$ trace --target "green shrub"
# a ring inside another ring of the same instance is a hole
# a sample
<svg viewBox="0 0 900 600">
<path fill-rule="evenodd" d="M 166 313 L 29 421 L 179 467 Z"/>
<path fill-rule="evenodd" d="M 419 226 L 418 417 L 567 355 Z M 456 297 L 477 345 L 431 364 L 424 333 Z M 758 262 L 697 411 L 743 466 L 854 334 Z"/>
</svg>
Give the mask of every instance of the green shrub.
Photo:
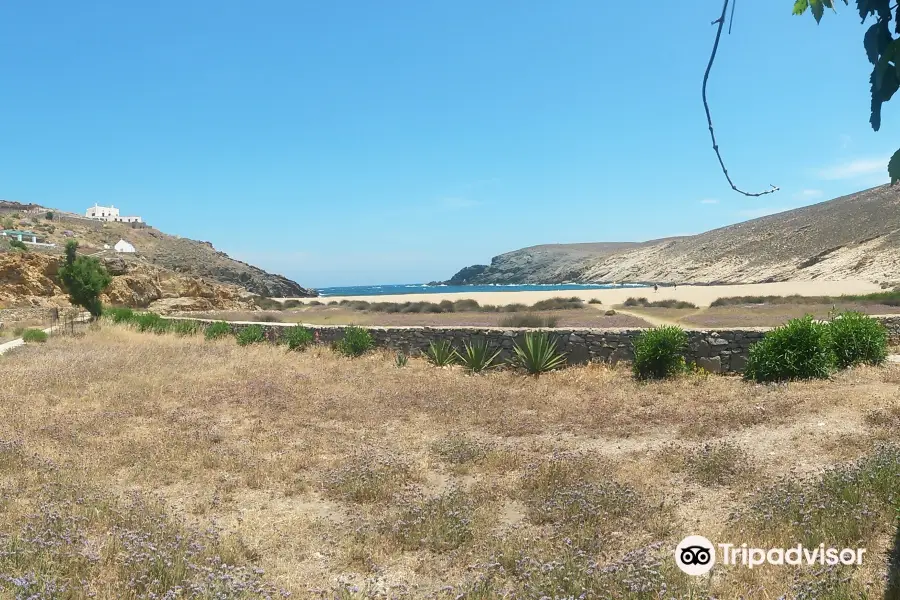
<svg viewBox="0 0 900 600">
<path fill-rule="evenodd" d="M 878 365 L 884 362 L 887 356 L 887 332 L 884 326 L 870 316 L 857 312 L 848 311 L 834 318 L 829 325 L 829 338 L 838 369 L 861 364 Z"/>
<path fill-rule="evenodd" d="M 135 316 L 133 320 L 138 330 L 142 332 L 150 332 L 158 334 L 162 334 L 168 331 L 170 326 L 170 322 L 164 319 L 158 314 L 150 312 L 144 312 Z"/>
<path fill-rule="evenodd" d="M 235 336 L 238 345 L 243 346 L 264 342 L 266 338 L 264 326 L 254 324 L 245 327 L 239 330 Z"/>
<path fill-rule="evenodd" d="M 556 327 L 559 321 L 559 317 L 552 315 L 540 315 L 528 313 L 520 314 L 515 313 L 505 316 L 499 320 L 499 326 L 504 327 L 545 328 L 551 328 Z"/>
<path fill-rule="evenodd" d="M 135 312 L 129 308 L 106 308 L 103 312 L 103 316 L 107 317 L 115 324 L 132 322 L 136 316 Z"/>
<path fill-rule="evenodd" d="M 683 354 L 687 346 L 687 334 L 680 328 L 676 326 L 660 326 L 643 332 L 634 340 L 634 360 L 632 368 L 635 377 L 639 379 L 660 379 L 677 375 L 685 370 L 685 362 Z"/>
<path fill-rule="evenodd" d="M 297 351 L 303 350 L 313 342 L 314 338 L 312 331 L 301 325 L 297 325 L 287 328 L 284 332 L 280 341 L 288 346 L 288 350 Z"/>
<path fill-rule="evenodd" d="M 434 365 L 439 367 L 448 366 L 454 364 L 456 360 L 456 354 L 449 340 L 443 340 L 439 342 L 432 341 L 425 353 L 428 361 Z"/>
<path fill-rule="evenodd" d="M 827 378 L 835 367 L 835 357 L 829 338 L 829 325 L 817 322 L 810 316 L 799 319 L 795 319 L 767 333 L 761 341 L 753 345 L 750 349 L 744 377 L 749 380 L 764 382 L 818 378 Z"/>
<path fill-rule="evenodd" d="M 52 211 L 48 211 L 45 215 L 46 220 L 53 220 L 54 218 L 54 212 Z"/>
<path fill-rule="evenodd" d="M 31 328 L 25 330 L 22 335 L 23 341 L 27 343 L 41 343 L 46 342 L 48 338 L 48 334 L 42 330 L 38 329 Z"/>
<path fill-rule="evenodd" d="M 472 372 L 477 373 L 496 366 L 494 362 L 501 350 L 497 349 L 492 352 L 491 348 L 485 340 L 480 340 L 470 343 L 465 343 L 464 348 L 462 353 L 456 351 L 456 356 L 459 362 L 467 369 Z"/>
<path fill-rule="evenodd" d="M 514 356 L 510 363 L 514 366 L 524 369 L 530 374 L 537 375 L 555 369 L 564 365 L 566 360 L 565 354 L 558 352 L 556 342 L 551 340 L 545 332 L 527 332 L 524 337 L 524 342 L 521 346 L 517 341 L 514 347 Z"/>
<path fill-rule="evenodd" d="M 663 308 L 686 309 L 697 309 L 696 305 L 690 302 L 671 299 L 653 301 L 649 301 L 646 297 L 629 297 L 622 305 L 629 307 Z"/>
<path fill-rule="evenodd" d="M 397 352 L 395 359 L 395 367 L 401 368 L 407 366 L 408 362 L 408 356 L 402 352 Z"/>
<path fill-rule="evenodd" d="M 73 305 L 81 306 L 91 314 L 93 319 L 101 316 L 103 308 L 99 297 L 108 286 L 112 279 L 105 267 L 96 258 L 84 256 L 77 256 L 78 243 L 74 240 L 69 240 L 65 247 L 65 263 L 59 270 L 58 274 L 60 281 L 64 284 L 70 300 Z"/>
<path fill-rule="evenodd" d="M 230 326 L 227 322 L 221 321 L 217 321 L 206 326 L 204 334 L 207 340 L 214 340 L 231 335 L 232 331 Z"/>
<path fill-rule="evenodd" d="M 335 344 L 335 348 L 339 353 L 349 357 L 358 357 L 365 353 L 373 347 L 374 343 L 372 336 L 368 330 L 355 326 L 349 326 L 345 328 L 343 338 Z"/>
<path fill-rule="evenodd" d="M 9 242 L 10 247 L 15 250 L 20 251 L 27 252 L 28 250 L 27 246 L 21 241 L 16 239 L 14 239 Z"/>
<path fill-rule="evenodd" d="M 602 301 L 596 298 L 593 298 L 588 301 L 588 304 L 602 304 Z"/>
<path fill-rule="evenodd" d="M 566 298 L 560 297 L 556 297 L 536 302 L 532 305 L 531 310 L 541 311 L 546 310 L 576 309 L 580 309 L 584 308 L 584 302 L 581 298 L 575 297 Z"/>
<path fill-rule="evenodd" d="M 198 321 L 192 320 L 176 320 L 170 322 L 169 329 L 172 333 L 183 336 L 189 336 L 196 335 L 201 330 L 201 325 Z"/>
</svg>

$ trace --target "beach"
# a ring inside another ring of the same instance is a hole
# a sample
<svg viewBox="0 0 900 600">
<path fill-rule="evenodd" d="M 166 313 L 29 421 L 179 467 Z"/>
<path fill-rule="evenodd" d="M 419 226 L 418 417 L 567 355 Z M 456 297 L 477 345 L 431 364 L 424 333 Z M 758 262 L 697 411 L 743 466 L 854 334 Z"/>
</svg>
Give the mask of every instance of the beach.
<svg viewBox="0 0 900 600">
<path fill-rule="evenodd" d="M 332 296 L 316 298 L 300 298 L 296 300 L 306 303 L 313 301 L 326 302 L 346 300 L 364 300 L 370 302 L 438 302 L 446 300 L 474 299 L 480 304 L 503 305 L 519 303 L 529 305 L 541 300 L 556 297 L 578 297 L 584 300 L 598 299 L 606 306 L 620 304 L 630 297 L 647 297 L 650 301 L 672 299 L 690 302 L 699 307 L 708 307 L 716 298 L 736 296 L 838 296 L 846 294 L 863 294 L 883 291 L 880 285 L 869 281 L 853 280 L 837 281 L 800 281 L 757 284 L 705 285 L 680 285 L 676 287 L 661 287 L 655 292 L 652 288 L 636 288 L 630 287 L 603 289 L 577 290 L 470 292 L 402 294 L 371 296 Z M 282 302 L 288 298 L 279 298 Z"/>
</svg>

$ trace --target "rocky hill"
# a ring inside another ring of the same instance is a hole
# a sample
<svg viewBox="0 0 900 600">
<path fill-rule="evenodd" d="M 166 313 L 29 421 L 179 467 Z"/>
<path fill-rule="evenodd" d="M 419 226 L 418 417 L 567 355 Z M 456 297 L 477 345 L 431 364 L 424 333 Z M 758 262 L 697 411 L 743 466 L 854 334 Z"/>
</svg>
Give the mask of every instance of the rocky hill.
<svg viewBox="0 0 900 600">
<path fill-rule="evenodd" d="M 526 248 L 495 257 L 489 266 L 463 270 L 467 283 L 651 282 L 670 283 L 755 283 L 777 281 L 821 279 L 853 279 L 892 283 L 900 282 L 900 187 L 885 185 L 817 204 L 716 229 L 699 235 L 655 240 L 638 244 L 567 244 Z"/>
<path fill-rule="evenodd" d="M 112 276 L 112 282 L 101 298 L 107 305 L 148 308 L 157 312 L 225 310 L 254 310 L 255 306 L 250 293 L 238 287 L 213 283 L 194 276 L 178 274 L 138 260 L 128 260 L 118 257 L 100 258 Z M 68 297 L 59 284 L 58 271 L 63 261 L 63 256 L 34 252 L 1 252 L 0 257 L 0 307 L 4 308 L 25 306 L 42 307 L 64 307 L 69 305 Z"/>
<path fill-rule="evenodd" d="M 95 256 L 106 264 L 114 278 L 106 299 L 113 304 L 175 310 L 252 309 L 252 296 L 279 297 L 307 297 L 316 295 L 315 291 L 303 287 L 291 280 L 229 257 L 208 243 L 169 235 L 151 227 L 110 222 L 102 223 L 52 209 L 0 201 L 0 223 L 4 229 L 32 230 L 44 241 L 55 244 L 54 248 L 29 247 L 29 253 L 10 252 L 8 241 L 0 239 L 0 302 L 6 305 L 64 305 L 65 297 L 55 278 L 65 244 L 70 239 L 78 240 L 80 253 Z M 128 241 L 138 250 L 133 254 L 118 254 L 111 248 L 121 239 Z"/>
</svg>

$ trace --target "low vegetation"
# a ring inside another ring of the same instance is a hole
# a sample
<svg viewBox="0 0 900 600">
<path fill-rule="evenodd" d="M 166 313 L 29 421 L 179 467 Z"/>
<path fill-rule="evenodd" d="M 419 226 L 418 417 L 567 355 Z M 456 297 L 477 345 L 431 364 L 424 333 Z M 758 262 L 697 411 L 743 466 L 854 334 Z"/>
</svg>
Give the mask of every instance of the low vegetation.
<svg viewBox="0 0 900 600">
<path fill-rule="evenodd" d="M 816 321 L 810 316 L 792 321 L 767 333 L 762 340 L 750 348 L 747 366 L 744 374 L 745 378 L 759 382 L 766 382 L 829 377 L 835 370 L 863 364 L 878 365 L 885 361 L 887 354 L 887 334 L 883 325 L 865 314 L 847 312 L 836 316 L 829 322 Z"/>
<path fill-rule="evenodd" d="M 443 367 L 455 364 L 457 357 L 456 353 L 452 346 L 451 342 L 446 339 L 441 341 L 432 341 L 425 352 L 425 356 L 428 361 L 435 366 Z"/>
<path fill-rule="evenodd" d="M 697 309 L 696 305 L 690 302 L 671 299 L 651 301 L 644 297 L 629 297 L 622 305 L 629 307 L 661 308 L 678 309 Z"/>
<path fill-rule="evenodd" d="M 456 357 L 458 362 L 471 372 L 479 373 L 498 365 L 495 362 L 501 351 L 499 348 L 492 348 L 487 341 L 483 339 L 465 343 L 462 352 L 456 351 Z"/>
<path fill-rule="evenodd" d="M 271 344 L 206 343 L 201 336 L 147 335 L 121 325 L 4 356 L 0 423 L 0 597 L 150 597 L 245 598 L 272 597 L 361 598 L 633 598 L 714 598 L 765 597 L 881 600 L 884 596 L 887 558 L 896 533 L 900 455 L 890 423 L 900 366 L 862 366 L 829 378 L 761 388 L 734 377 L 684 376 L 647 383 L 635 381 L 627 369 L 602 365 L 567 368 L 536 379 L 497 369 L 475 378 L 415 360 L 396 370 L 393 356 L 374 351 L 350 362 L 322 347 L 291 354 Z M 688 578 L 674 567 L 671 550 L 686 534 L 699 534 L 725 542 L 751 541 L 769 547 L 834 544 L 868 548 L 862 566 L 753 569 L 715 567 L 713 578 Z"/>
<path fill-rule="evenodd" d="M 237 331 L 235 338 L 238 344 L 239 345 L 244 346 L 266 342 L 266 333 L 262 325 L 253 325 L 249 325 Z"/>
<path fill-rule="evenodd" d="M 887 354 L 887 332 L 884 326 L 869 316 L 856 312 L 848 311 L 834 318 L 829 324 L 829 341 L 835 356 L 836 368 L 847 368 L 861 364 L 878 365 L 885 361 Z"/>
<path fill-rule="evenodd" d="M 298 351 L 303 350 L 314 342 L 314 336 L 311 330 L 300 325 L 285 328 L 278 342 L 286 344 L 289 350 Z"/>
<path fill-rule="evenodd" d="M 643 380 L 648 379 L 660 379 L 677 375 L 685 371 L 685 364 L 684 353 L 687 348 L 687 334 L 681 328 L 674 326 L 660 326 L 643 332 L 634 340 L 634 359 L 632 365 L 633 372 L 636 378 Z"/>
<path fill-rule="evenodd" d="M 232 331 L 231 327 L 227 322 L 221 321 L 217 321 L 207 325 L 204 331 L 204 335 L 207 340 L 216 340 L 231 335 Z"/>
<path fill-rule="evenodd" d="M 357 357 L 361 356 L 373 348 L 374 342 L 371 333 L 367 330 L 359 327 L 349 326 L 344 329 L 343 337 L 335 345 L 336 351 L 345 356 L 350 357 Z"/>
<path fill-rule="evenodd" d="M 759 382 L 820 378 L 827 378 L 835 369 L 835 356 L 829 341 L 828 325 L 814 320 L 810 316 L 800 319 L 796 319 L 767 333 L 762 340 L 750 348 L 746 369 L 744 374 L 745 378 Z"/>
<path fill-rule="evenodd" d="M 46 332 L 40 329 L 32 328 L 23 330 L 22 337 L 23 341 L 27 343 L 42 343 L 47 341 L 49 336 Z"/>
<path fill-rule="evenodd" d="M 739 296 L 718 298 L 711 303 L 712 307 L 723 306 L 765 304 L 771 305 L 778 304 L 844 304 L 848 303 L 865 304 L 875 304 L 889 306 L 900 306 L 900 290 L 864 294 L 833 296 L 803 296 L 799 295 L 777 296 Z"/>
<path fill-rule="evenodd" d="M 464 299 L 453 301 L 445 300 L 437 303 L 424 301 L 410 302 L 372 302 L 356 300 L 329 301 L 328 305 L 345 307 L 360 311 L 392 313 L 429 313 L 478 312 L 512 312 L 566 310 L 585 308 L 584 301 L 577 297 L 556 297 L 536 302 L 530 306 L 522 304 L 512 304 L 499 306 L 491 305 L 480 305 L 476 300 Z"/>
<path fill-rule="evenodd" d="M 513 349 L 514 355 L 511 364 L 515 367 L 519 368 L 532 375 L 539 375 L 564 366 L 566 362 L 565 354 L 557 350 L 557 342 L 551 339 L 547 333 L 541 332 L 529 332 L 524 335 L 521 343 L 516 342 Z"/>
</svg>

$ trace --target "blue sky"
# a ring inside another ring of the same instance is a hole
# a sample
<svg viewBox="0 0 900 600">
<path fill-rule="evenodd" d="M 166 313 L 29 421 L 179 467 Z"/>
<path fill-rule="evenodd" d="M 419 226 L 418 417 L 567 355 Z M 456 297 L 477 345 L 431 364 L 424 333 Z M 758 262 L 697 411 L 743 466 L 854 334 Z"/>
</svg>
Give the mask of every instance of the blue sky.
<svg viewBox="0 0 900 600">
<path fill-rule="evenodd" d="M 851 5 L 815 24 L 811 16 L 791 17 L 791 1 L 738 2 L 732 35 L 724 36 L 710 84 L 710 100 L 721 149 L 737 185 L 754 191 L 778 184 L 780 193 L 754 200 L 731 192 L 711 150 L 699 91 L 722 3 L 718 0 L 653 3 L 654 11 L 641 13 L 625 2 L 508 0 L 402 0 L 342 2 L 201 0 L 144 2 L 4 2 L 0 13 L 0 197 L 81 212 L 94 203 L 113 204 L 167 232 L 209 241 L 232 255 L 314 286 L 415 282 L 448 278 L 459 268 L 509 250 L 540 243 L 641 240 L 692 233 L 845 194 L 887 181 L 886 162 L 899 140 L 900 107 L 887 103 L 881 133 L 872 133 L 868 123 L 868 65 L 862 45 L 863 28 Z"/>
</svg>

